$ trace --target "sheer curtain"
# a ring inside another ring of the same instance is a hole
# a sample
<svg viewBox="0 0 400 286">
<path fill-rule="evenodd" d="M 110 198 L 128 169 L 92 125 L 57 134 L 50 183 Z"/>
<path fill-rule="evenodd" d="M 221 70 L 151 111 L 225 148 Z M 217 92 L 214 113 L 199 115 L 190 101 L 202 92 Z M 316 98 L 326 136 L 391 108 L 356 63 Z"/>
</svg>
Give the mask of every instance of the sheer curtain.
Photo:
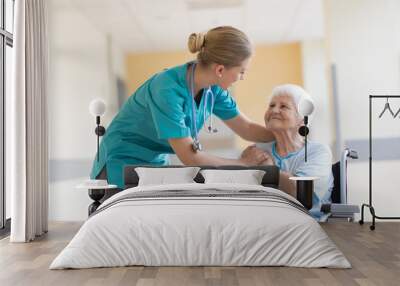
<svg viewBox="0 0 400 286">
<path fill-rule="evenodd" d="M 45 4 L 46 0 L 15 0 L 14 35 L 14 56 L 13 91 L 9 99 L 11 108 L 6 114 L 7 128 L 6 162 L 9 185 L 11 192 L 11 231 L 10 242 L 25 242 L 30 241 L 46 232 L 48 228 L 48 139 L 47 106 L 47 74 L 48 66 L 47 17 Z"/>
</svg>

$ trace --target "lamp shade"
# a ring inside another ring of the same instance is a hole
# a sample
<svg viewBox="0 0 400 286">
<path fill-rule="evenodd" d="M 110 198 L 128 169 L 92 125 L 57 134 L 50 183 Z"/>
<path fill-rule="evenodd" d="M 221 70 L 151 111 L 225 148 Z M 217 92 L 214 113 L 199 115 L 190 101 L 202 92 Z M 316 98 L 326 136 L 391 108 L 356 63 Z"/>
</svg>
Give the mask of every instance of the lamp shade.
<svg viewBox="0 0 400 286">
<path fill-rule="evenodd" d="M 302 98 L 299 103 L 298 106 L 298 110 L 300 115 L 303 116 L 308 116 L 312 114 L 314 110 L 314 104 L 312 100 L 313 99 L 307 98 Z"/>
<path fill-rule="evenodd" d="M 106 109 L 106 105 L 104 101 L 100 99 L 95 99 L 91 101 L 89 105 L 89 109 L 90 113 L 94 116 L 101 116 L 105 113 Z"/>
</svg>

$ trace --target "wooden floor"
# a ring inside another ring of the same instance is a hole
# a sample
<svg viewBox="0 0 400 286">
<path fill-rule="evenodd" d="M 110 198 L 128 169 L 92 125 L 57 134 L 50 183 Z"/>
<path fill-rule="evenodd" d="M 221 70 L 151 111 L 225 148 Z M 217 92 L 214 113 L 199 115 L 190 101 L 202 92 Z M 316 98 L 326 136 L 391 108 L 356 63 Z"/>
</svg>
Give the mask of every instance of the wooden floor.
<svg viewBox="0 0 400 286">
<path fill-rule="evenodd" d="M 367 224 L 362 226 L 353 223 L 339 222 L 330 222 L 322 226 L 343 252 L 352 264 L 353 268 L 348 270 L 332 269 L 312 269 L 281 267 L 131 267 L 76 270 L 48 270 L 49 264 L 73 236 L 80 227 L 81 223 L 50 223 L 50 231 L 46 236 L 28 244 L 10 244 L 7 238 L 0 241 L 0 286 L 35 285 L 134 285 L 138 286 L 157 285 L 177 286 L 182 285 L 297 285 L 382 285 L 386 286 L 395 285 L 400 285 L 400 223 L 392 222 L 378 222 L 376 231 L 370 231 Z"/>
</svg>

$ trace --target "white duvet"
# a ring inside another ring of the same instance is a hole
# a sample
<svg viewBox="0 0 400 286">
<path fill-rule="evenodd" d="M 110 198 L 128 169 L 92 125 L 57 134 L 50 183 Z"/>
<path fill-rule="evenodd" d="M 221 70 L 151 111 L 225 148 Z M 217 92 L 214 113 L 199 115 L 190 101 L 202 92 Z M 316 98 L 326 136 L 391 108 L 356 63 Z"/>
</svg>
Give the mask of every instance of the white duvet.
<svg viewBox="0 0 400 286">
<path fill-rule="evenodd" d="M 50 269 L 108 267 L 134 265 L 157 266 L 192 266 L 196 265 L 233 266 L 280 266 L 348 268 L 352 266 L 315 220 L 306 213 L 293 206 L 277 201 L 259 198 L 209 197 L 156 198 L 132 200 L 125 200 L 115 203 L 124 196 L 138 192 L 155 191 L 182 190 L 201 191 L 205 189 L 216 189 L 220 191 L 259 190 L 282 196 L 294 202 L 296 200 L 276 189 L 253 185 L 211 184 L 192 184 L 137 187 L 126 190 L 110 198 L 99 207 L 99 212 L 87 220 L 72 240 L 50 265 Z"/>
</svg>

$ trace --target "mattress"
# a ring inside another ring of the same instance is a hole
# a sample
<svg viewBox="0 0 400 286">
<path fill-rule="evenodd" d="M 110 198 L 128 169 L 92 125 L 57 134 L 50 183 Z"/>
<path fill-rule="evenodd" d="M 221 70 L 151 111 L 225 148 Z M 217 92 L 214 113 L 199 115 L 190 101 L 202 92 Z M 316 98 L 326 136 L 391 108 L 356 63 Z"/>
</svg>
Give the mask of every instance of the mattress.
<svg viewBox="0 0 400 286">
<path fill-rule="evenodd" d="M 277 189 L 255 185 L 229 184 L 204 184 L 183 184 L 148 186 L 139 186 L 125 190 L 105 201 L 98 209 L 82 226 L 75 236 L 50 265 L 50 269 L 112 267 L 137 265 L 152 266 L 276 266 L 311 267 L 350 268 L 350 263 L 304 207 L 295 199 Z"/>
</svg>

